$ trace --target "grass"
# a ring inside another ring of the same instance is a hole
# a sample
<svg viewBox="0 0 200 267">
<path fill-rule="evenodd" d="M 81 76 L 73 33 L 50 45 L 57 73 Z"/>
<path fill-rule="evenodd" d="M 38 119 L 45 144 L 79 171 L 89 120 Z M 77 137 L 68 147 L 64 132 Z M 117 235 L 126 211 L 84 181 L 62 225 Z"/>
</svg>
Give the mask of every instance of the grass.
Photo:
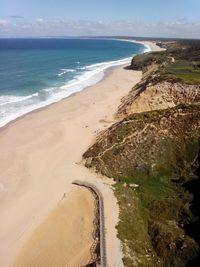
<svg viewBox="0 0 200 267">
<path fill-rule="evenodd" d="M 161 70 L 161 77 L 165 79 L 174 80 L 179 80 L 185 83 L 193 84 L 197 84 L 200 83 L 200 71 L 199 62 L 192 62 L 184 61 L 180 60 L 180 61 L 175 62 L 168 65 Z"/>
<path fill-rule="evenodd" d="M 189 261 L 197 255 L 199 248 L 197 244 L 187 233 L 184 227 L 191 226 L 191 222 L 197 220 L 190 207 L 193 200 L 193 194 L 185 189 L 184 184 L 191 181 L 195 175 L 194 164 L 199 152 L 199 128 L 200 112 L 199 105 L 181 105 L 164 110 L 145 112 L 128 116 L 124 121 L 116 124 L 103 142 L 97 143 L 86 153 L 85 157 L 94 157 L 93 164 L 96 169 L 109 177 L 116 179 L 115 194 L 118 200 L 120 209 L 120 221 L 117 227 L 119 238 L 123 241 L 124 259 L 124 265 L 128 267 L 136 266 L 147 267 L 173 266 L 175 267 L 186 266 Z M 199 45 L 195 48 L 188 49 L 179 47 L 170 51 L 151 53 L 135 56 L 132 62 L 132 68 L 143 70 L 153 63 L 159 64 L 161 67 L 150 82 L 162 80 L 192 84 L 200 84 L 200 59 Z M 162 125 L 169 135 L 160 134 L 160 123 L 162 118 L 169 123 Z M 147 123 L 151 124 L 152 128 L 146 132 L 141 131 Z M 96 156 L 107 150 L 101 157 L 101 161 Z M 131 136 L 127 142 L 123 142 L 124 138 Z M 131 137 L 134 132 L 140 134 Z M 137 189 L 131 184 L 138 184 Z M 171 62 L 173 57 L 176 62 Z M 177 116 L 180 112 L 181 116 Z"/>
<path fill-rule="evenodd" d="M 188 224 L 192 219 L 192 214 L 190 210 L 190 204 L 192 200 L 192 195 L 183 189 L 182 182 L 172 182 L 172 180 L 178 181 L 183 174 L 185 182 L 190 179 L 191 171 L 191 166 L 198 154 L 199 146 L 197 137 L 192 137 L 186 142 L 182 140 L 180 143 L 174 140 L 159 143 L 158 149 L 166 152 L 164 158 L 157 158 L 154 172 L 147 172 L 143 169 L 140 171 L 131 169 L 131 162 L 127 163 L 130 169 L 124 170 L 121 175 L 115 173 L 111 166 L 112 174 L 117 182 L 115 189 L 115 193 L 119 201 L 120 211 L 120 222 L 118 228 L 119 238 L 123 241 L 125 254 L 124 261 L 125 266 L 185 266 L 183 262 L 186 261 L 196 253 L 196 245 L 190 237 L 185 235 L 183 228 L 178 223 L 187 219 Z M 184 252 L 185 257 L 182 251 L 176 247 L 176 244 L 182 243 L 187 244 L 188 251 Z M 147 113 L 147 117 L 151 120 L 165 111 L 159 112 Z M 144 114 L 135 115 L 128 119 L 135 120 L 138 116 L 143 118 Z M 131 184 L 138 184 L 137 188 L 131 187 Z M 106 159 L 102 159 L 105 161 L 109 160 L 111 155 Z M 171 251 L 166 247 L 172 246 Z M 168 149 L 165 151 L 164 146 Z"/>
<path fill-rule="evenodd" d="M 132 61 L 131 65 L 133 69 L 141 70 L 145 70 L 147 66 L 149 66 L 154 63 L 155 63 L 161 66 L 160 70 L 156 73 L 160 74 L 160 78 L 163 79 L 175 82 L 179 81 L 180 82 L 191 84 L 198 84 L 200 81 L 200 42 L 195 42 L 193 43 L 187 43 L 183 44 L 179 43 L 175 43 L 170 45 L 172 47 L 164 51 L 147 53 L 140 55 L 135 56 Z M 175 60 L 175 62 L 172 62 L 173 57 Z"/>
<path fill-rule="evenodd" d="M 115 193 L 119 201 L 121 211 L 120 214 L 120 223 L 118 227 L 119 238 L 125 243 L 125 255 L 124 262 L 125 266 L 163 266 L 163 262 L 156 254 L 152 245 L 150 237 L 148 233 L 149 222 L 150 218 L 159 218 L 159 221 L 163 221 L 166 216 L 166 211 L 173 214 L 172 203 L 177 202 L 177 199 L 175 191 L 166 181 L 166 177 L 156 177 L 139 176 L 135 177 L 121 177 L 121 183 L 117 183 L 115 190 Z M 135 189 L 129 185 L 132 183 L 139 185 L 139 187 Z M 129 249 L 126 252 L 126 245 Z M 162 205 L 165 204 L 165 207 Z M 168 220 L 169 216 L 167 216 Z"/>
<path fill-rule="evenodd" d="M 188 214 L 190 217 L 188 203 L 191 203 L 192 197 L 189 193 L 184 191 L 182 187 L 174 185 L 168 175 L 161 174 L 163 175 L 157 176 L 118 177 L 116 178 L 121 180 L 115 186 L 115 193 L 119 202 L 120 210 L 120 222 L 117 228 L 119 237 L 123 241 L 125 258 L 123 259 L 125 266 L 129 267 L 134 266 L 178 266 L 182 266 L 181 253 L 175 249 L 172 251 L 168 251 L 166 247 L 177 242 L 184 239 L 184 242 L 191 246 L 191 251 L 193 251 L 193 244 L 188 236 L 184 238 L 184 230 L 179 227 L 178 223 L 181 211 Z M 135 188 L 130 185 L 134 183 L 140 187 Z M 174 265 L 169 265 L 171 261 Z"/>
<path fill-rule="evenodd" d="M 143 70 L 144 70 L 144 68 L 152 64 L 153 63 L 160 64 L 164 62 L 165 61 L 169 61 L 169 58 L 168 58 L 166 53 L 154 52 L 150 53 L 147 53 L 140 55 L 135 56 L 132 61 L 132 64 L 131 64 L 134 69 Z"/>
<path fill-rule="evenodd" d="M 98 143 L 90 149 L 86 156 L 95 156 L 109 148 L 111 148 L 103 154 L 99 162 L 98 156 L 93 163 L 104 174 L 116 180 L 115 193 L 119 203 L 120 211 L 120 221 L 117 227 L 118 231 L 118 236 L 123 243 L 124 257 L 124 265 L 128 267 L 137 266 L 151 267 L 170 266 L 178 267 L 183 266 L 192 258 L 196 256 L 198 250 L 197 243 L 188 235 L 184 231 L 184 224 L 190 224 L 194 217 L 190 209 L 192 198 L 192 194 L 184 190 L 183 184 L 191 180 L 191 174 L 195 172 L 192 168 L 199 152 L 199 129 L 196 125 L 199 123 L 200 109 L 199 105 L 195 104 L 186 105 L 182 104 L 176 107 L 160 111 L 153 111 L 130 115 L 123 121 L 115 125 L 104 141 Z M 164 136 L 159 133 L 160 125 L 160 120 L 163 116 L 167 122 L 166 126 L 171 136 Z M 138 144 L 136 135 L 126 143 L 123 143 L 123 139 L 136 131 L 140 131 L 138 138 L 142 140 Z M 146 123 L 150 123 L 154 131 L 140 133 Z M 186 116 L 174 116 L 178 111 Z M 138 188 L 134 188 L 133 184 L 137 184 Z M 188 127 L 188 121 L 190 121 L 190 127 Z M 142 158 L 142 162 L 140 166 L 140 158 Z M 182 249 L 183 244 L 186 249 Z"/>
<path fill-rule="evenodd" d="M 124 264 L 128 267 L 135 266 L 159 266 L 158 261 L 152 246 L 150 239 L 148 235 L 148 223 L 146 215 L 142 206 L 139 200 L 135 191 L 129 187 L 125 187 L 122 183 L 117 183 L 115 189 L 115 193 L 118 199 L 120 206 L 120 223 L 117 228 L 119 238 L 123 241 L 124 247 L 124 252 L 125 256 L 123 260 Z"/>
</svg>

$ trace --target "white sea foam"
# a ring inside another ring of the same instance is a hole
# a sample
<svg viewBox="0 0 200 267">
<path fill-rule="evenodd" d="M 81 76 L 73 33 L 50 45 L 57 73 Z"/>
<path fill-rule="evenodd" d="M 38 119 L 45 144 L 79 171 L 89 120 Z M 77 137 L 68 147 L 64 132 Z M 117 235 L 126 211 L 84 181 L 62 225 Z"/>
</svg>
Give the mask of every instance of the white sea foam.
<svg viewBox="0 0 200 267">
<path fill-rule="evenodd" d="M 26 96 L 4 96 L 6 95 L 0 97 L 0 127 L 1 127 L 21 116 L 32 111 L 46 106 L 59 101 L 73 94 L 82 90 L 87 87 L 95 84 L 99 81 L 104 77 L 105 70 L 111 67 L 126 64 L 131 61 L 132 57 L 119 60 L 101 63 L 94 64 L 83 67 L 78 69 L 84 70 L 81 75 L 73 77 L 75 78 L 63 86 L 59 87 L 46 88 L 36 93 Z M 75 70 L 69 69 L 61 69 L 62 73 L 58 76 L 64 75 L 64 72 L 75 72 Z M 145 52 L 149 51 L 150 47 L 146 47 Z M 5 110 L 5 105 L 8 107 Z"/>
<path fill-rule="evenodd" d="M 4 106 L 12 103 L 16 103 L 24 101 L 38 95 L 38 93 L 34 93 L 34 94 L 26 96 L 14 96 L 6 95 L 0 96 L 0 106 Z"/>
<path fill-rule="evenodd" d="M 60 76 L 61 76 L 67 73 L 71 72 L 71 73 L 76 71 L 73 69 L 61 69 L 62 72 L 57 75 Z"/>
</svg>

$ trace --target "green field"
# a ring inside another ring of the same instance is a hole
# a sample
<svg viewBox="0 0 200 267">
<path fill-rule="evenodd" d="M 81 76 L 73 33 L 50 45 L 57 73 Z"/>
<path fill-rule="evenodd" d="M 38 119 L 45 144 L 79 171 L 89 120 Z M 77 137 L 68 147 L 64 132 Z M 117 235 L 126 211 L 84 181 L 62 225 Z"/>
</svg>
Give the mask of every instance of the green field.
<svg viewBox="0 0 200 267">
<path fill-rule="evenodd" d="M 190 62 L 182 60 L 178 60 L 173 63 L 169 64 L 163 68 L 161 70 L 161 77 L 165 79 L 179 80 L 185 83 L 193 84 L 197 84 L 200 83 L 200 62 Z"/>
</svg>

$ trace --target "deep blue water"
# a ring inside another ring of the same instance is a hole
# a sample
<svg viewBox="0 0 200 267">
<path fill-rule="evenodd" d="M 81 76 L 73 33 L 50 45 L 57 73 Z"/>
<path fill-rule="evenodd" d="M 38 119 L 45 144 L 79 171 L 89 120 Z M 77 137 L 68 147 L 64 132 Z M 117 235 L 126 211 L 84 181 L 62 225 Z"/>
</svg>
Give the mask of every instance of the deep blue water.
<svg viewBox="0 0 200 267">
<path fill-rule="evenodd" d="M 0 39 L 0 126 L 4 125 L 10 121 L 30 111 L 60 100 L 76 92 L 81 90 L 87 86 L 95 83 L 101 79 L 106 68 L 128 62 L 133 55 L 141 53 L 147 49 L 144 45 L 140 44 L 116 40 L 84 39 Z"/>
</svg>

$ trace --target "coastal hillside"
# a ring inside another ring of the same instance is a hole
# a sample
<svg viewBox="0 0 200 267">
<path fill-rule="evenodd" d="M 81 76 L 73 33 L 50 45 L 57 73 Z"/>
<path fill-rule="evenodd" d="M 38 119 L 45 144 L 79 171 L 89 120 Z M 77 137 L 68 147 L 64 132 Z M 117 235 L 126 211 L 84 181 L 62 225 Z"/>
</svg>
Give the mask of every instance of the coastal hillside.
<svg viewBox="0 0 200 267">
<path fill-rule="evenodd" d="M 185 42 L 179 44 L 175 43 L 171 44 L 167 50 L 163 52 L 156 52 L 139 55 L 133 58 L 131 65 L 131 69 L 143 71 L 143 78 L 141 82 L 135 86 L 127 96 L 123 100 L 117 114 L 118 117 L 123 117 L 128 114 L 159 109 L 164 109 L 172 107 L 182 103 L 191 103 L 198 102 L 200 98 L 200 45 L 195 42 L 189 43 Z"/>
<path fill-rule="evenodd" d="M 116 183 L 114 189 L 120 208 L 120 221 L 117 227 L 119 237 L 122 241 L 124 256 L 123 261 L 125 266 L 199 266 L 200 252 L 200 211 L 199 207 L 200 175 L 200 86 L 200 45 L 195 42 L 165 44 L 167 50 L 163 52 L 157 52 L 140 55 L 132 59 L 131 69 L 143 70 L 143 78 L 122 101 L 116 116 L 121 120 L 99 135 L 94 145 L 84 153 L 85 165 L 107 176 L 115 179 Z"/>
</svg>

